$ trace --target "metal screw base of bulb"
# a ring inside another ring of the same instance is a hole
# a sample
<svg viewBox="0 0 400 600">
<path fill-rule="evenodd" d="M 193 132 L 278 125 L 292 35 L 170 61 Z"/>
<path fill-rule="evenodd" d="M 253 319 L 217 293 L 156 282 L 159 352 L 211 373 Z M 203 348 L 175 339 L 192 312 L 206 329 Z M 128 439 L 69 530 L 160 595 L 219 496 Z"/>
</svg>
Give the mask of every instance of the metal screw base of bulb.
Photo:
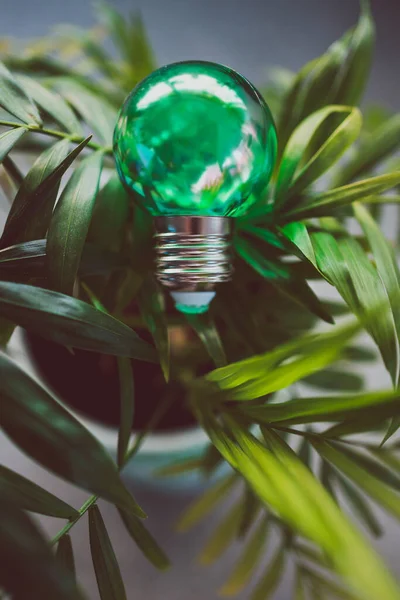
<svg viewBox="0 0 400 600">
<path fill-rule="evenodd" d="M 185 291 L 189 292 L 214 290 L 215 284 L 229 281 L 232 276 L 230 241 L 231 235 L 231 219 L 226 217 L 176 216 L 167 216 L 155 218 L 156 232 L 155 236 L 156 246 L 156 277 L 161 284 L 171 290 Z"/>
</svg>

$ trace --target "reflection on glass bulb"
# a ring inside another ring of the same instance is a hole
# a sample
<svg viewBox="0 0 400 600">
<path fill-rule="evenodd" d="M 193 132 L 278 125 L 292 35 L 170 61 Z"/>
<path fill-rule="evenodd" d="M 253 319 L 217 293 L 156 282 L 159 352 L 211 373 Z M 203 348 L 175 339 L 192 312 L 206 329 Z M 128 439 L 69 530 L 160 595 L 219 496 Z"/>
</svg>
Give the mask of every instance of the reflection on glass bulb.
<svg viewBox="0 0 400 600">
<path fill-rule="evenodd" d="M 215 234 L 204 233 L 209 229 L 195 224 L 193 218 L 230 217 L 243 214 L 266 187 L 274 166 L 277 144 L 275 127 L 269 110 L 259 93 L 245 78 L 229 68 L 212 63 L 188 61 L 163 67 L 149 76 L 132 91 L 121 110 L 114 136 L 114 148 L 117 167 L 123 183 L 135 193 L 137 199 L 154 217 L 191 217 L 192 221 L 175 221 L 171 234 L 185 237 L 186 242 L 175 248 L 170 245 L 160 253 L 158 277 L 166 285 L 179 291 L 207 290 L 221 279 L 222 255 L 210 250 L 218 233 L 217 220 L 211 227 Z M 203 246 L 194 247 L 195 235 L 201 236 Z M 170 231 L 170 223 L 163 221 L 163 227 Z M 226 232 L 227 224 L 219 226 Z M 224 253 L 224 260 L 231 270 Z M 195 234 L 193 229 L 203 232 Z M 166 276 L 167 262 L 169 270 Z"/>
</svg>

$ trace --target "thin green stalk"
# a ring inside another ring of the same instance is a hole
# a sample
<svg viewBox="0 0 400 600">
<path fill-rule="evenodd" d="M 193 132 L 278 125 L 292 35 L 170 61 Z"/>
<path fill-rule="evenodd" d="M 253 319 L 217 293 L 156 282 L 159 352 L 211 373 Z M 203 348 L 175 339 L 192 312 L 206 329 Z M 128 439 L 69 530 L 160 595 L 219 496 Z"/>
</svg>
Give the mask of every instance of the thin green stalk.
<svg viewBox="0 0 400 600">
<path fill-rule="evenodd" d="M 120 467 L 119 470 L 125 467 L 130 460 L 134 457 L 140 448 L 145 438 L 148 434 L 157 424 L 167 412 L 175 400 L 175 398 L 171 396 L 165 401 L 159 404 L 149 421 L 147 425 L 138 435 L 133 445 L 127 452 L 123 463 Z M 51 546 L 55 545 L 64 535 L 68 533 L 87 511 L 100 498 L 96 495 L 91 495 L 78 510 L 78 515 L 72 520 L 68 521 L 65 525 L 53 538 L 50 543 Z"/>
<path fill-rule="evenodd" d="M 23 127 L 29 131 L 35 133 L 39 133 L 60 139 L 67 139 L 74 143 L 78 144 L 82 142 L 85 138 L 77 135 L 71 134 L 66 133 L 61 131 L 43 128 L 37 125 L 31 125 L 27 124 L 19 123 L 12 121 L 0 120 L 0 125 L 1 125 L 13 128 Z M 105 147 L 95 142 L 89 141 L 87 146 L 95 150 L 102 150 L 106 154 L 112 154 L 112 147 Z"/>
</svg>

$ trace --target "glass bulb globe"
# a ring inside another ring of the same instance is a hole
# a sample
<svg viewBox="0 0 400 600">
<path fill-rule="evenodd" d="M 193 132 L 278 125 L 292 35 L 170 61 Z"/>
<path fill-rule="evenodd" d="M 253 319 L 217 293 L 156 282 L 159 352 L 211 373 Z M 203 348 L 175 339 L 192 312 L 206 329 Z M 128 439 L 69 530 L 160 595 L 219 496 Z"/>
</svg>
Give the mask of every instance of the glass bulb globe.
<svg viewBox="0 0 400 600">
<path fill-rule="evenodd" d="M 176 299 L 178 308 L 190 312 L 200 312 L 206 310 L 212 296 L 215 283 L 229 279 L 231 271 L 230 261 L 227 252 L 230 218 L 244 213 L 267 185 L 274 167 L 277 147 L 276 131 L 269 109 L 259 93 L 248 80 L 231 69 L 218 64 L 199 61 L 188 61 L 163 67 L 151 74 L 132 91 L 121 109 L 114 135 L 114 150 L 117 168 L 122 181 L 135 195 L 136 199 L 155 217 L 158 234 L 158 279 L 173 290 L 175 295 L 184 294 Z"/>
</svg>

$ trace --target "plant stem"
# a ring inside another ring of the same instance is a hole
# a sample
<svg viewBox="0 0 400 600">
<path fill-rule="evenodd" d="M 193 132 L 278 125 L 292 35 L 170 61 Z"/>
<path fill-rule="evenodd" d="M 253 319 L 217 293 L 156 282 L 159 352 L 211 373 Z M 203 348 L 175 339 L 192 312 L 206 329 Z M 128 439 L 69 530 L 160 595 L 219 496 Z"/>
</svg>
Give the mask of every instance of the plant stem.
<svg viewBox="0 0 400 600">
<path fill-rule="evenodd" d="M 70 134 L 61 131 L 43 128 L 37 125 L 31 125 L 27 124 L 19 123 L 12 121 L 0 120 L 0 125 L 9 127 L 14 128 L 22 127 L 34 133 L 39 133 L 60 139 L 67 139 L 74 143 L 79 144 L 85 139 L 78 135 Z M 102 146 L 95 142 L 89 141 L 87 146 L 95 150 L 102 150 L 106 154 L 112 154 L 112 147 L 108 147 Z"/>
<path fill-rule="evenodd" d="M 140 448 L 145 438 L 148 434 L 159 422 L 175 400 L 174 396 L 170 396 L 167 400 L 159 404 L 145 428 L 138 434 L 134 443 L 130 449 L 126 453 L 125 458 L 119 470 L 123 469 L 127 464 L 136 454 Z M 50 543 L 51 546 L 55 545 L 64 535 L 68 533 L 87 511 L 100 497 L 96 495 L 91 495 L 78 510 L 78 515 L 73 519 L 67 522 L 63 528 L 54 536 Z"/>
<path fill-rule="evenodd" d="M 79 515 L 72 520 L 68 521 L 64 527 L 57 533 L 51 541 L 51 545 L 55 545 L 62 537 L 70 531 L 70 530 L 80 519 L 87 511 L 97 500 L 99 496 L 93 495 L 88 498 L 78 511 Z"/>
</svg>

